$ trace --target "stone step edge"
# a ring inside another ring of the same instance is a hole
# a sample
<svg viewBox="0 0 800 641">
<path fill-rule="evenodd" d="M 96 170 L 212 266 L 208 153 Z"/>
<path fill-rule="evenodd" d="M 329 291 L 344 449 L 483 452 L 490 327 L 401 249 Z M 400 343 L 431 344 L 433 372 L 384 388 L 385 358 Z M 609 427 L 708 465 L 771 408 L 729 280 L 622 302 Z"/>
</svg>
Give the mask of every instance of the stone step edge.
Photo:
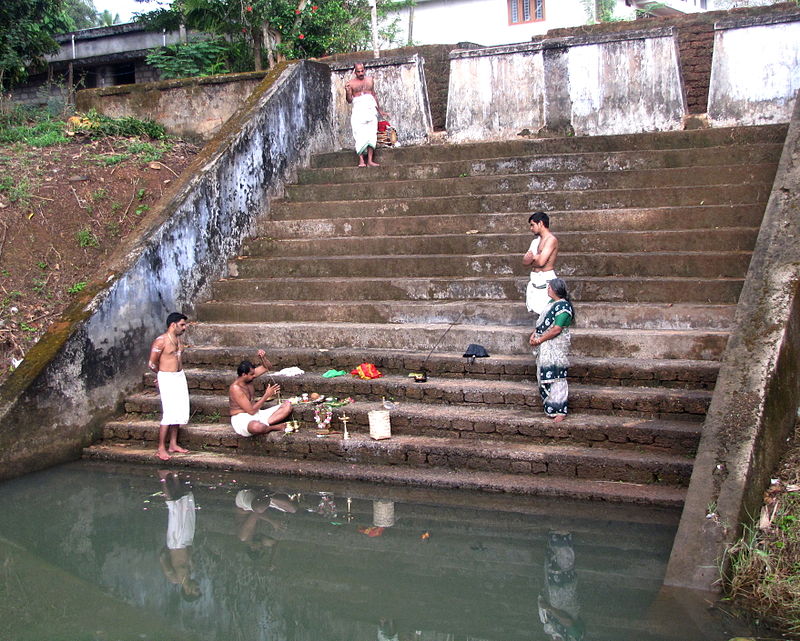
<svg viewBox="0 0 800 641">
<path fill-rule="evenodd" d="M 354 481 L 433 488 L 471 490 L 495 493 L 501 493 L 666 507 L 682 507 L 686 494 L 685 488 L 621 482 L 570 479 L 563 477 L 535 478 L 509 474 L 463 470 L 440 470 L 384 465 L 339 463 L 241 455 L 232 456 L 209 452 L 172 455 L 168 465 L 230 471 L 245 471 L 268 475 L 285 475 L 346 481 Z M 83 457 L 88 459 L 130 463 L 142 463 L 162 466 L 167 464 L 157 458 L 153 450 L 104 445 L 93 445 L 83 450 Z"/>
<path fill-rule="evenodd" d="M 403 202 L 411 206 L 418 201 L 443 201 L 458 198 L 472 198 L 521 197 L 527 195 L 545 195 L 551 198 L 593 194 L 595 200 L 613 199 L 613 194 L 624 193 L 651 193 L 654 187 L 619 187 L 621 188 L 581 189 L 566 189 L 533 191 L 527 190 L 491 192 L 471 195 L 467 194 L 443 195 L 414 195 L 392 198 L 397 202 Z M 337 199 L 325 200 L 314 199 L 276 198 L 272 203 L 271 208 L 288 205 L 306 207 L 312 203 L 318 206 L 339 205 L 356 210 L 384 200 L 380 195 L 372 198 L 341 200 Z M 730 189 L 759 186 L 768 188 L 772 183 L 768 181 L 741 183 L 720 183 L 709 186 L 700 184 L 667 186 L 658 188 L 661 194 L 704 189 L 707 193 L 712 190 L 723 193 Z M 752 201 L 732 203 L 736 205 L 759 203 L 761 199 Z M 720 205 L 725 203 L 710 203 Z"/>
<path fill-rule="evenodd" d="M 352 166 L 305 166 L 302 171 L 303 176 L 320 173 L 333 174 L 345 172 L 367 180 L 372 180 L 366 174 L 377 177 L 397 171 L 429 171 L 429 168 L 442 167 L 447 170 L 483 162 L 494 164 L 527 163 L 538 160 L 560 159 L 556 162 L 577 160 L 583 158 L 589 163 L 597 159 L 606 159 L 611 155 L 627 159 L 632 156 L 646 161 L 650 159 L 661 160 L 664 155 L 677 151 L 692 156 L 692 164 L 663 167 L 636 167 L 592 169 L 596 172 L 609 171 L 627 171 L 665 168 L 676 169 L 695 167 L 711 168 L 716 167 L 734 167 L 749 166 L 746 161 L 722 164 L 715 164 L 704 158 L 699 163 L 693 158 L 697 151 L 702 156 L 730 155 L 731 146 L 718 145 L 711 147 L 689 147 L 676 150 L 644 149 L 632 149 L 625 151 L 567 151 L 551 154 L 537 153 L 513 155 L 466 158 L 454 160 L 424 160 L 418 163 L 412 162 L 398 162 L 365 173 Z M 773 165 L 777 164 L 781 148 L 780 143 L 760 142 L 749 142 L 733 147 L 747 157 L 772 152 L 776 158 L 775 163 L 763 162 L 758 164 Z M 485 176 L 494 174 L 476 173 L 465 177 Z M 300 184 L 308 184 L 301 178 Z M 339 184 L 335 183 L 313 183 L 315 184 Z M 465 178 L 457 174 L 454 178 Z M 558 172 L 565 173 L 565 169 Z"/>
<path fill-rule="evenodd" d="M 532 236 L 521 231 L 520 232 L 482 232 L 478 234 L 470 235 L 462 233 L 400 235 L 379 235 L 366 237 L 349 235 L 341 236 L 325 236 L 325 241 L 348 240 L 358 240 L 360 245 L 366 239 L 385 241 L 389 240 L 406 243 L 424 239 L 468 239 L 472 236 L 476 239 L 506 239 L 519 241 L 524 245 L 530 244 L 524 240 L 531 240 Z M 601 237 L 616 238 L 622 236 L 668 236 L 689 235 L 698 233 L 697 228 L 671 229 L 644 230 L 636 229 L 627 231 L 623 230 L 571 230 L 559 232 L 558 236 L 568 239 L 572 236 L 585 235 L 589 234 L 593 237 Z M 277 239 L 271 236 L 262 235 L 249 238 L 246 242 L 299 242 L 318 241 L 317 236 Z M 758 232 L 760 228 L 756 226 L 744 226 L 739 225 L 713 229 L 719 231 L 747 233 Z M 706 253 L 699 250 L 692 251 L 663 249 L 652 252 L 661 254 L 684 253 Z M 565 252 L 573 255 L 593 252 L 583 250 L 579 251 Z M 626 255 L 630 253 L 638 253 L 647 254 L 651 252 L 612 252 L 616 254 Z M 727 253 L 728 250 L 712 250 L 712 252 Z M 732 252 L 743 252 L 746 250 L 729 250 Z M 313 219 L 317 220 L 331 220 L 329 219 Z M 492 253 L 484 255 L 498 255 Z"/>
<path fill-rule="evenodd" d="M 404 323 L 400 324 L 309 321 L 261 322 L 225 322 L 215 321 L 202 323 L 204 330 L 212 329 L 239 328 L 244 326 L 269 327 L 281 329 L 290 329 L 294 327 L 313 327 L 347 329 L 358 331 L 373 327 L 412 330 L 424 330 L 437 331 L 445 328 L 451 323 Z M 653 329 L 601 328 L 583 328 L 578 325 L 570 328 L 572 334 L 607 336 L 628 336 L 632 333 L 653 337 L 666 334 L 687 336 L 700 335 L 729 336 L 731 331 L 715 329 Z M 488 332 L 502 332 L 509 331 L 508 325 L 467 324 L 461 323 L 453 325 L 454 329 Z M 532 330 L 523 326 L 513 326 L 510 331 L 518 333 Z"/>
<path fill-rule="evenodd" d="M 206 438 L 218 439 L 218 444 L 227 447 L 238 447 L 242 444 L 258 443 L 260 439 L 265 438 L 272 442 L 315 443 L 321 440 L 339 442 L 343 449 L 382 449 L 388 451 L 426 447 L 436 452 L 454 451 L 463 455 L 473 453 L 486 458 L 512 458 L 522 461 L 536 461 L 549 456 L 566 458 L 571 461 L 588 460 L 598 463 L 607 462 L 614 464 L 635 465 L 642 463 L 663 465 L 686 469 L 692 466 L 693 458 L 687 455 L 648 451 L 643 452 L 627 449 L 598 448 L 581 445 L 557 444 L 546 444 L 531 442 L 506 442 L 495 439 L 470 439 L 439 437 L 430 435 L 394 434 L 389 439 L 373 440 L 366 431 L 348 430 L 351 438 L 345 442 L 339 433 L 320 439 L 314 427 L 307 426 L 292 434 L 286 434 L 274 432 L 264 437 L 244 437 L 234 432 L 228 423 L 199 424 L 181 428 Z M 159 428 L 158 421 L 135 421 L 128 424 L 152 436 L 151 440 L 156 441 Z M 341 432 L 341 425 L 335 427 L 335 431 Z"/>
<path fill-rule="evenodd" d="M 501 439 L 515 443 L 526 442 L 550 445 L 571 441 L 579 443 L 581 447 L 614 448 L 636 447 L 652 451 L 665 452 L 671 448 L 683 448 L 682 455 L 692 452 L 702 432 L 702 422 L 648 418 L 633 419 L 606 415 L 579 413 L 560 423 L 555 423 L 544 415 L 527 413 L 517 410 L 498 410 L 488 419 L 481 410 L 471 409 L 455 412 L 445 411 L 430 420 L 430 407 L 422 403 L 404 402 L 391 412 L 394 433 L 400 435 L 415 434 L 414 425 L 429 438 L 460 438 L 474 442 L 496 443 Z M 128 438 L 131 430 L 158 429 L 156 420 L 130 417 L 136 413 L 129 413 L 124 417 L 107 422 L 103 432 L 107 437 Z M 369 424 L 368 412 L 382 408 L 374 402 L 357 401 L 334 412 L 350 414 L 350 429 L 355 433 L 367 433 Z M 223 429 L 234 437 L 227 413 L 221 411 L 216 423 L 202 422 L 191 423 L 184 429 L 193 430 Z M 314 427 L 314 421 L 311 407 L 299 406 L 292 417 Z M 195 398 L 204 409 L 216 403 L 222 409 L 227 409 L 223 398 L 209 395 L 197 396 Z M 147 403 L 156 407 L 158 402 L 154 396 L 133 395 L 128 398 L 139 405 Z M 337 422 L 335 429 L 340 430 L 341 426 Z M 207 413 L 201 418 L 209 420 Z"/>
<path fill-rule="evenodd" d="M 368 381 L 348 375 L 340 377 L 343 381 L 364 387 L 364 391 L 355 391 L 354 394 L 369 394 L 369 388 L 375 387 L 392 389 L 405 386 L 423 390 L 433 388 L 442 389 L 443 392 L 456 391 L 467 393 L 480 393 L 502 389 L 502 393 L 536 394 L 535 383 L 531 381 L 504 381 L 496 379 L 465 379 L 449 377 L 434 377 L 425 383 L 416 383 L 408 376 L 396 374 L 384 374 L 382 377 Z M 606 386 L 593 384 L 571 383 L 570 387 L 573 394 L 603 394 L 609 397 L 622 396 L 646 397 L 652 395 L 672 398 L 705 399 L 710 400 L 712 394 L 711 390 L 672 388 L 653 386 Z M 336 385 L 336 378 L 324 378 L 321 373 L 311 372 L 289 377 L 279 376 L 274 373 L 262 375 L 259 389 L 273 377 L 276 384 L 286 383 L 299 384 L 310 387 L 322 385 Z M 214 368 L 185 368 L 188 379 L 233 381 L 235 372 Z M 154 387 L 155 374 L 148 371 L 143 374 L 148 385 Z M 378 390 L 375 395 L 384 393 Z"/>
<path fill-rule="evenodd" d="M 326 349 L 297 347 L 299 348 L 271 348 L 266 357 L 271 360 L 284 360 L 298 354 L 303 358 L 318 357 L 328 357 L 332 360 L 357 360 L 366 354 L 374 361 L 376 356 L 388 359 L 399 358 L 404 359 L 402 370 L 413 371 L 423 366 L 417 360 L 425 361 L 430 352 L 426 351 L 413 352 L 402 350 L 371 348 L 358 349 L 352 348 L 334 348 Z M 682 370 L 719 370 L 719 362 L 711 361 L 684 359 L 644 359 L 613 357 L 570 356 L 571 367 L 613 366 L 650 371 L 663 368 L 676 368 Z M 499 354 L 477 360 L 470 364 L 468 359 L 457 353 L 434 353 L 430 355 L 429 362 L 445 364 L 449 363 L 462 365 L 468 367 L 491 365 L 533 367 L 532 355 Z M 228 354 L 235 355 L 234 360 L 255 359 L 255 348 L 248 346 L 231 346 L 227 347 L 207 346 L 196 346 L 185 353 L 184 364 L 207 365 L 211 359 L 215 359 Z M 464 370 L 465 375 L 474 374 L 477 378 L 481 374 L 498 374 L 509 373 L 502 371 L 476 371 L 472 372 Z M 194 354 L 206 356 L 206 360 L 194 361 Z M 405 360 L 411 361 L 406 365 Z"/>
<path fill-rule="evenodd" d="M 406 186 L 410 183 L 419 184 L 442 184 L 446 182 L 467 182 L 475 179 L 484 181 L 523 180 L 528 177 L 546 180 L 551 177 L 558 178 L 596 176 L 602 178 L 610 176 L 621 176 L 626 177 L 636 174 L 643 174 L 657 177 L 666 174 L 690 174 L 695 175 L 697 171 L 713 171 L 717 173 L 736 169 L 748 171 L 775 170 L 776 162 L 744 163 L 717 165 L 694 164 L 680 167 L 637 167 L 633 168 L 583 169 L 529 171 L 506 173 L 472 174 L 465 176 L 436 176 L 421 178 L 394 178 L 389 180 L 387 184 Z M 350 185 L 349 182 L 313 183 L 297 182 L 287 186 L 295 188 L 334 187 Z M 379 174 L 375 172 L 376 181 L 371 182 L 378 185 Z M 751 183 L 760 183 L 762 179 L 756 179 Z M 323 168 L 311 168 L 315 171 Z"/>
</svg>

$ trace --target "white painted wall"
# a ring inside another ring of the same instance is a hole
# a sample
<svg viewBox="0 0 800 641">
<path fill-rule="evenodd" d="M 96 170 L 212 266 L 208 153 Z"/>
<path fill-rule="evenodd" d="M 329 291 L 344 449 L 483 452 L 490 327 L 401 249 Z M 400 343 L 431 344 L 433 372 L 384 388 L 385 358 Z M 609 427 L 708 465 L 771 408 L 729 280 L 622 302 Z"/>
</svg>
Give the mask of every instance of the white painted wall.
<svg viewBox="0 0 800 641">
<path fill-rule="evenodd" d="M 414 10 L 413 40 L 414 44 L 433 44 L 469 42 L 488 46 L 524 42 L 551 29 L 587 24 L 589 20 L 584 4 L 581 0 L 545 0 L 544 21 L 509 25 L 507 0 L 419 0 Z M 398 12 L 400 33 L 397 43 L 406 44 L 408 37 L 408 9 Z M 616 16 L 628 19 L 634 17 L 634 9 L 626 6 L 624 0 L 618 0 Z M 683 4 L 683 0 L 674 0 L 679 4 Z"/>
<path fill-rule="evenodd" d="M 709 94 L 708 114 L 715 126 L 744 125 L 755 125 L 789 121 L 797 93 L 800 89 L 800 22 L 783 22 L 783 23 L 746 26 L 742 28 L 726 28 L 724 23 L 719 25 L 715 34 L 714 53 Z"/>
<path fill-rule="evenodd" d="M 452 52 L 447 113 L 448 138 L 453 142 L 515 139 L 521 130 L 537 131 L 544 126 L 570 124 L 576 135 L 605 135 L 681 129 L 686 107 L 682 89 L 674 31 L 670 27 L 573 39 L 569 38 Z"/>
<path fill-rule="evenodd" d="M 675 130 L 682 129 L 682 120 L 686 110 L 679 68 L 677 46 L 674 37 L 653 37 L 644 39 L 601 43 L 569 48 L 569 91 L 572 104 L 572 124 L 576 135 L 602 135 Z"/>
</svg>

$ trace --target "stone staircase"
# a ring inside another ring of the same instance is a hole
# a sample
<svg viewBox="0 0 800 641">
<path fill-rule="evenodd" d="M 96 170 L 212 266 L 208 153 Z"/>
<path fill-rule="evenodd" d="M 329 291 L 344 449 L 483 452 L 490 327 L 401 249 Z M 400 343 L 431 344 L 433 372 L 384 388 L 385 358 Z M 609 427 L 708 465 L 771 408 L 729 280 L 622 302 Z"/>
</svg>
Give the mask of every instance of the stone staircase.
<svg viewBox="0 0 800 641">
<path fill-rule="evenodd" d="M 174 459 L 183 464 L 380 482 L 466 488 L 676 506 L 682 505 L 702 425 L 785 135 L 783 126 L 603 137 L 531 140 L 469 145 L 402 148 L 380 153 L 381 169 L 352 168 L 352 153 L 318 155 L 270 212 L 207 302 L 198 305 L 186 359 L 195 416 L 180 438 L 196 453 Z M 576 308 L 570 375 L 570 417 L 559 425 L 544 417 L 535 384 L 535 367 L 527 343 L 533 321 L 521 302 L 527 275 L 520 261 L 530 241 L 526 217 L 535 210 L 545 210 L 561 243 L 557 271 L 568 283 Z M 253 357 L 257 347 L 265 348 L 276 369 L 296 365 L 307 371 L 303 376 L 279 379 L 284 397 L 309 392 L 356 399 L 347 407 L 353 438 L 317 437 L 309 407 L 295 412 L 306 427 L 295 434 L 242 439 L 228 426 L 226 391 L 239 360 Z M 152 461 L 160 405 L 149 373 L 142 391 L 127 398 L 124 415 L 106 425 L 103 440 L 85 451 L 88 458 Z M 394 399 L 391 440 L 373 441 L 368 436 L 368 411 L 380 408 L 382 397 Z M 373 362 L 386 376 L 372 381 L 320 376 L 329 368 L 350 370 L 363 361 Z M 483 344 L 492 357 L 471 362 L 461 356 L 468 343 Z M 424 368 L 429 382 L 415 384 L 406 374 Z"/>
</svg>

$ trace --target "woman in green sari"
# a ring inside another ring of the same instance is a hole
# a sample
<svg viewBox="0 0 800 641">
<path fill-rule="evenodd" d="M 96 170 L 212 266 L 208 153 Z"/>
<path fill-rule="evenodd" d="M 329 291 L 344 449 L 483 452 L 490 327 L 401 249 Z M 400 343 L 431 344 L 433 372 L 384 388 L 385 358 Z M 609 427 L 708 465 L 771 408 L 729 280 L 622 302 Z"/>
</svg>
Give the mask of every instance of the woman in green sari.
<svg viewBox="0 0 800 641">
<path fill-rule="evenodd" d="M 568 394 L 567 374 L 569 365 L 568 356 L 571 341 L 569 327 L 574 319 L 574 314 L 565 283 L 561 278 L 549 280 L 547 292 L 551 300 L 539 316 L 535 330 L 529 341 L 534 348 L 533 352 L 537 359 L 537 376 L 540 395 L 543 402 L 545 413 L 557 422 L 563 421 L 567 414 Z"/>
</svg>

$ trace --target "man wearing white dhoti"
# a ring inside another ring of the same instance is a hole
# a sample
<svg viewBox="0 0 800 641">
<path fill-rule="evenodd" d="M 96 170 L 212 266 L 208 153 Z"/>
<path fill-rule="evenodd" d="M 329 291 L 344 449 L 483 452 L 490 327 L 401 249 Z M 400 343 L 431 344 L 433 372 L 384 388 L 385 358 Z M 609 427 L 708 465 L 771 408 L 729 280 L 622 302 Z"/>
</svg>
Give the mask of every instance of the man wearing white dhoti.
<svg viewBox="0 0 800 641">
<path fill-rule="evenodd" d="M 374 79 L 366 75 L 364 63 L 357 63 L 354 67 L 354 77 L 345 84 L 346 101 L 352 105 L 351 126 L 355 142 L 355 149 L 359 160 L 358 167 L 378 166 L 373 157 L 377 142 L 377 114 L 387 118 L 388 114 L 382 111 L 378 103 L 374 87 Z"/>
<path fill-rule="evenodd" d="M 178 427 L 189 422 L 189 397 L 187 381 L 182 366 L 182 357 L 183 345 L 180 338 L 187 328 L 187 317 L 179 312 L 172 312 L 166 319 L 167 331 L 152 342 L 148 366 L 151 370 L 157 373 L 157 383 L 162 405 L 162 418 L 160 426 L 157 455 L 162 460 L 169 460 L 169 453 L 185 453 L 189 451 L 177 445 Z M 169 435 L 169 446 L 165 443 Z"/>
<path fill-rule="evenodd" d="M 547 305 L 550 299 L 547 293 L 548 282 L 556 278 L 554 268 L 558 251 L 558 239 L 549 231 L 549 217 L 544 212 L 535 212 L 528 219 L 531 232 L 536 235 L 522 260 L 523 264 L 531 267 L 530 279 L 526 291 L 526 306 L 529 312 L 540 314 Z"/>
</svg>

